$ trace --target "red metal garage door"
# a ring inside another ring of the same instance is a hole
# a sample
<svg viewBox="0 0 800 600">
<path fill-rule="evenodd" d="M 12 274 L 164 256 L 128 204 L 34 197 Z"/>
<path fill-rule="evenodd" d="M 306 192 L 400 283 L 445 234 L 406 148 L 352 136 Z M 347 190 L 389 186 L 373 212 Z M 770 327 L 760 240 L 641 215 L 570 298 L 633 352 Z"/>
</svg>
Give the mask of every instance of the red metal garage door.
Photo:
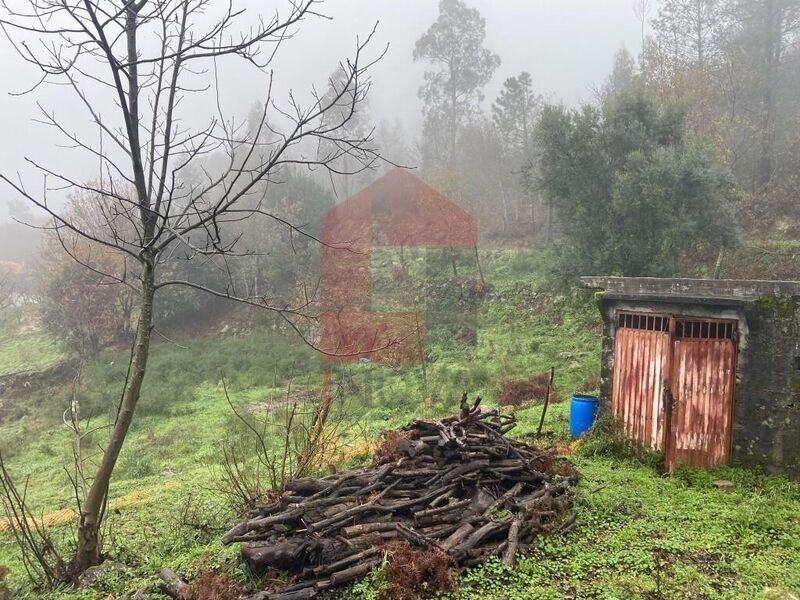
<svg viewBox="0 0 800 600">
<path fill-rule="evenodd" d="M 675 319 L 673 325 L 674 333 L 671 387 L 672 401 L 666 457 L 667 470 L 671 471 L 681 464 L 702 467 L 708 467 L 727 463 L 730 454 L 731 440 L 731 428 L 736 355 L 736 323 L 729 321 L 686 319 Z"/>
<path fill-rule="evenodd" d="M 736 353 L 736 322 L 707 319 L 678 318 L 660 315 L 619 312 L 616 334 L 612 400 L 612 413 L 617 431 L 644 446 L 665 452 L 667 469 L 671 471 L 680 464 L 704 467 L 726 463 L 730 454 L 733 399 Z"/>
<path fill-rule="evenodd" d="M 628 313 L 619 313 L 616 335 L 612 401 L 612 412 L 617 432 L 648 447 L 662 450 L 665 418 L 662 398 L 664 381 L 668 378 L 671 340 L 669 329 L 669 316 Z"/>
</svg>

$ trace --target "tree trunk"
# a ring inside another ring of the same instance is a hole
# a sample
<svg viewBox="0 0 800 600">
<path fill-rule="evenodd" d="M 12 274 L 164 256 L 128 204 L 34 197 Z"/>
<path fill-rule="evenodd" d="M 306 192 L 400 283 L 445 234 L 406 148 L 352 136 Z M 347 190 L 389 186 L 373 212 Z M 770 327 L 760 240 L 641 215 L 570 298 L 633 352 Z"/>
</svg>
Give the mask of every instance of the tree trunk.
<svg viewBox="0 0 800 600">
<path fill-rule="evenodd" d="M 451 245 L 448 249 L 448 252 L 451 264 L 454 279 L 458 279 L 458 273 L 455 253 L 454 249 Z"/>
<path fill-rule="evenodd" d="M 502 181 L 500 181 L 499 184 L 500 193 L 502 209 L 502 231 L 504 235 L 508 233 L 509 225 L 509 216 L 508 201 Z"/>
<path fill-rule="evenodd" d="M 451 65 L 450 70 L 451 104 L 449 141 L 449 155 L 450 162 L 449 167 L 454 168 L 456 159 L 456 145 L 458 118 L 456 105 L 457 99 L 457 95 L 455 74 Z"/>
<path fill-rule="evenodd" d="M 139 299 L 140 310 L 134 346 L 131 354 L 129 373 L 124 389 L 109 443 L 104 451 L 101 463 L 82 506 L 78 528 L 78 546 L 71 564 L 71 573 L 75 578 L 91 566 L 102 562 L 102 542 L 100 532 L 111 477 L 134 414 L 136 405 L 139 399 L 149 353 L 153 315 L 154 295 L 155 291 L 154 270 L 152 261 L 144 260 L 142 272 L 142 287 Z"/>
<path fill-rule="evenodd" d="M 758 182 L 763 187 L 770 183 L 773 172 L 775 136 L 774 127 L 774 90 L 776 82 L 776 76 L 781 54 L 782 34 L 782 17 L 780 9 L 773 0 L 766 0 L 763 9 L 763 29 L 764 45 L 763 49 L 764 61 L 764 83 L 762 93 L 761 132 L 761 154 L 759 159 L 758 176 Z"/>
<path fill-rule="evenodd" d="M 697 58 L 697 63 L 702 73 L 705 65 L 704 30 L 705 19 L 702 12 L 703 8 L 699 2 L 695 6 L 695 30 Z"/>
</svg>

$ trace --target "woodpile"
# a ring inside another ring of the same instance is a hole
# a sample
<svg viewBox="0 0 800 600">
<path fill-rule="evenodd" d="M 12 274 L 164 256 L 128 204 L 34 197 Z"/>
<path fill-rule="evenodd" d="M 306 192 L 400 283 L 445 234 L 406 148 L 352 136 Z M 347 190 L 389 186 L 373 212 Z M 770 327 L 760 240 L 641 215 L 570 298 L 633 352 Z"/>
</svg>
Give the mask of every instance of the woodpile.
<svg viewBox="0 0 800 600">
<path fill-rule="evenodd" d="M 433 421 L 415 420 L 400 431 L 387 432 L 371 466 L 322 478 L 306 478 L 289 482 L 278 499 L 249 513 L 245 520 L 223 535 L 224 544 L 241 543 L 242 558 L 254 574 L 264 574 L 278 570 L 290 572 L 295 576 L 283 590 L 250 595 L 251 600 L 297 600 L 313 598 L 322 591 L 359 579 L 382 563 L 386 546 L 400 541 L 427 553 L 435 552 L 460 568 L 478 564 L 495 554 L 507 564 L 513 564 L 516 552 L 542 533 L 564 532 L 575 523 L 569 487 L 578 477 L 570 465 L 550 452 L 505 437 L 515 425 L 514 417 L 480 409 L 480 398 L 470 408 L 463 399 L 460 415 Z"/>
</svg>

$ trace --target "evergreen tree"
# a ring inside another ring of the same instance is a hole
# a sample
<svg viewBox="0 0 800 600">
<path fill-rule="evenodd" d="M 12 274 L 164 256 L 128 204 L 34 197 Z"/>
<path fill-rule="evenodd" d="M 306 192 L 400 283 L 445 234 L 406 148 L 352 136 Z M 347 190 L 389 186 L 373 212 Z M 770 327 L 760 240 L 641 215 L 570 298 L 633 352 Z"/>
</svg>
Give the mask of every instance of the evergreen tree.
<svg viewBox="0 0 800 600">
<path fill-rule="evenodd" d="M 607 79 L 602 89 L 601 96 L 605 100 L 617 93 L 623 92 L 629 89 L 636 82 L 636 61 L 627 49 L 623 47 L 616 52 L 614 59 L 614 64 L 612 72 Z"/>
<path fill-rule="evenodd" d="M 494 121 L 504 139 L 506 147 L 510 150 L 530 155 L 532 145 L 534 125 L 540 113 L 542 101 L 541 97 L 534 93 L 531 76 L 526 72 L 522 72 L 519 76 L 511 77 L 504 82 L 504 86 L 492 107 Z"/>
<path fill-rule="evenodd" d="M 542 185 L 555 206 L 565 236 L 560 248 L 562 272 L 567 275 L 612 274 L 627 276 L 673 276 L 681 274 L 681 258 L 698 248 L 717 248 L 732 245 L 736 241 L 733 207 L 735 193 L 726 172 L 715 165 L 713 151 L 692 136 L 686 136 L 682 113 L 668 107 L 661 107 L 639 90 L 619 94 L 600 109 L 589 106 L 574 111 L 552 105 L 545 108 L 541 124 L 542 144 Z"/>
<path fill-rule="evenodd" d="M 478 113 L 483 99 L 482 89 L 489 81 L 500 62 L 499 57 L 484 47 L 485 33 L 485 20 L 477 9 L 470 8 L 460 0 L 441 0 L 439 4 L 439 17 L 417 41 L 413 55 L 414 61 L 425 60 L 434 64 L 439 69 L 425 72 L 425 84 L 419 90 L 419 95 L 424 103 L 423 112 L 425 116 L 423 149 L 425 162 L 452 165 L 456 157 L 456 145 L 460 129 Z"/>
<path fill-rule="evenodd" d="M 514 177 L 513 184 L 519 191 L 513 216 L 518 225 L 521 216 L 526 214 L 529 226 L 535 223 L 535 206 L 538 200 L 538 187 L 536 183 L 536 173 L 538 169 L 539 150 L 535 137 L 535 126 L 541 114 L 542 100 L 541 96 L 534 93 L 532 79 L 529 73 L 523 72 L 518 76 L 510 77 L 504 82 L 504 86 L 492 107 L 493 119 L 502 139 L 503 158 L 507 165 L 505 171 Z M 512 211 L 504 210 L 504 215 L 510 215 Z"/>
</svg>

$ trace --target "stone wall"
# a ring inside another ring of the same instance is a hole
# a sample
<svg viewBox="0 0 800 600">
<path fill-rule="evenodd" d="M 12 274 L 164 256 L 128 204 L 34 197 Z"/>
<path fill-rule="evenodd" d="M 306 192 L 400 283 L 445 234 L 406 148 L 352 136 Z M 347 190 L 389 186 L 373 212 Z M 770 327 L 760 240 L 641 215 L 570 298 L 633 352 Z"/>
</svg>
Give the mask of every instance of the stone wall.
<svg viewBox="0 0 800 600">
<path fill-rule="evenodd" d="M 779 473 L 784 472 L 795 478 L 800 478 L 800 297 L 784 298 L 763 297 L 745 306 L 744 311 L 749 330 L 740 352 L 747 360 L 739 366 L 734 412 L 732 463 L 750 466 L 763 466 L 768 472 Z"/>
</svg>

